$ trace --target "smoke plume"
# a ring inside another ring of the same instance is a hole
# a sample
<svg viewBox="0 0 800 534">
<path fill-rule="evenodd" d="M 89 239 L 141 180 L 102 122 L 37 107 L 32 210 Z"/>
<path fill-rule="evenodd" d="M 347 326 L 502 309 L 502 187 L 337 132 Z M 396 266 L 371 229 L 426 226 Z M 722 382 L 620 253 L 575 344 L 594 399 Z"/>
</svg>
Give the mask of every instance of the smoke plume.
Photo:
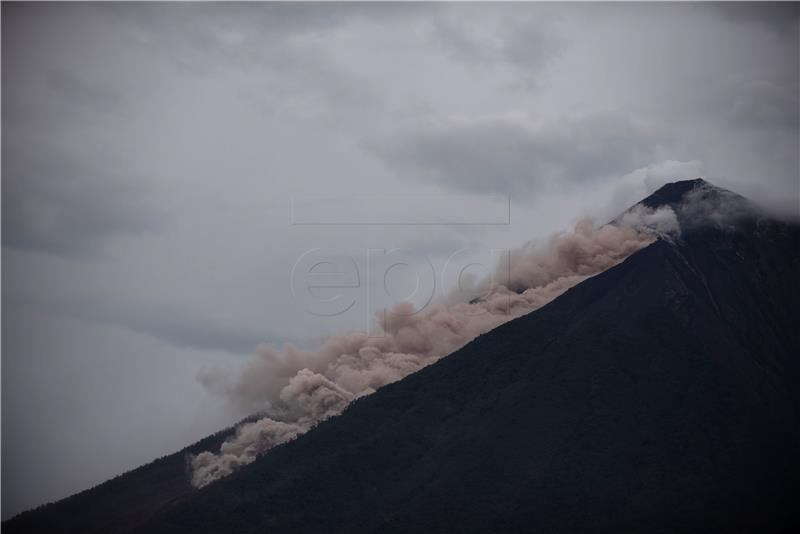
<svg viewBox="0 0 800 534">
<path fill-rule="evenodd" d="M 586 278 L 606 270 L 652 242 L 661 234 L 677 231 L 677 219 L 670 208 L 648 209 L 640 206 L 615 223 L 597 227 L 589 220 L 580 221 L 572 233 L 558 235 L 550 239 L 544 247 L 529 245 L 510 251 L 508 259 L 499 265 L 494 279 L 482 282 L 483 297 L 467 301 L 437 303 L 415 312 L 409 303 L 398 303 L 390 312 L 377 317 L 382 336 L 357 331 L 327 338 L 317 350 L 306 351 L 289 344 L 280 348 L 270 345 L 260 346 L 254 358 L 237 370 L 204 370 L 199 378 L 205 387 L 263 415 L 262 419 L 240 425 L 234 436 L 224 443 L 218 453 L 204 452 L 191 458 L 192 484 L 199 488 L 229 474 L 275 446 L 290 440 L 307 431 L 317 423 L 342 412 L 350 402 L 417 371 L 460 348 L 476 337 L 510 320 L 540 308 Z"/>
</svg>

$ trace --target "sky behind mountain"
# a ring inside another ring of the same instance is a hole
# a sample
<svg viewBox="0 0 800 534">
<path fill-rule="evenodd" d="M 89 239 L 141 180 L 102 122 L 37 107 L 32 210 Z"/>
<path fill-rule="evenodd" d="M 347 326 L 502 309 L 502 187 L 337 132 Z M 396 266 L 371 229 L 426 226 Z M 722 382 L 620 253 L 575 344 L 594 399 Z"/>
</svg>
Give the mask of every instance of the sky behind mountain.
<svg viewBox="0 0 800 534">
<path fill-rule="evenodd" d="M 2 5 L 3 343 L 3 516 L 71 493 L 186 444 L 245 415 L 204 389 L 195 377 L 202 368 L 236 365 L 253 353 L 258 342 L 311 344 L 325 334 L 362 327 L 371 310 L 365 295 L 366 250 L 401 247 L 429 260 L 438 274 L 451 254 L 466 247 L 478 252 L 542 239 L 588 214 L 607 220 L 665 182 L 701 176 L 781 212 L 799 211 L 798 7 L 791 4 L 684 4 L 665 5 L 445 4 L 160 5 L 110 4 L 6 4 Z M 292 199 L 308 197 L 434 198 L 455 214 L 464 195 L 481 199 L 489 211 L 501 212 L 510 196 L 510 224 L 415 226 L 292 225 Z M 297 302 L 289 281 L 298 257 L 320 246 L 352 259 L 362 276 L 353 308 L 336 316 L 313 316 Z M 394 281 L 402 295 L 407 273 Z"/>
</svg>

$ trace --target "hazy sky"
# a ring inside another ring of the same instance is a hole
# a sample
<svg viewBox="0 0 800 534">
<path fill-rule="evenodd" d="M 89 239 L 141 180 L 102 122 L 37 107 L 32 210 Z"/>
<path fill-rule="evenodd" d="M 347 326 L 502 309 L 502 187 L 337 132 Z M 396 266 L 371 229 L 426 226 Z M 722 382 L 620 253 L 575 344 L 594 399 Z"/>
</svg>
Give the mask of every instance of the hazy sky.
<svg viewBox="0 0 800 534">
<path fill-rule="evenodd" d="M 429 261 L 437 271 L 456 250 L 506 247 L 545 237 L 587 215 L 608 218 L 664 182 L 701 176 L 778 210 L 799 212 L 798 4 L 591 4 L 257 4 L 2 4 L 2 517 L 74 492 L 181 447 L 246 415 L 202 388 L 196 377 L 202 367 L 237 365 L 261 342 L 313 344 L 324 334 L 363 326 L 371 310 L 366 300 L 367 250 L 401 248 Z M 292 225 L 292 199 L 338 197 L 326 219 L 359 213 L 360 197 L 390 198 L 387 215 L 413 219 L 431 198 L 453 217 L 464 215 L 466 195 L 491 214 L 512 207 L 509 225 Z M 353 308 L 332 318 L 313 315 L 293 296 L 290 282 L 293 266 L 304 253 L 319 246 L 354 261 L 360 275 Z M 401 296 L 410 275 L 401 273 L 387 283 Z"/>
</svg>

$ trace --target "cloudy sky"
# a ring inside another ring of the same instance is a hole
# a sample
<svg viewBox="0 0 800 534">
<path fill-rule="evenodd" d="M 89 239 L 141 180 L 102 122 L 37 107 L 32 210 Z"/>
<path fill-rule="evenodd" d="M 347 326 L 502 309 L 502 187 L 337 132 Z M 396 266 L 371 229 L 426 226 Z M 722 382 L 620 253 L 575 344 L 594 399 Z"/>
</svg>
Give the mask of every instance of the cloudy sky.
<svg viewBox="0 0 800 534">
<path fill-rule="evenodd" d="M 314 345 L 325 335 L 344 329 L 363 329 L 374 309 L 367 291 L 388 288 L 387 302 L 408 293 L 409 272 L 376 281 L 369 276 L 367 250 L 399 249 L 439 271 L 453 253 L 467 248 L 480 264 L 487 250 L 540 240 L 588 215 L 607 219 L 667 181 L 703 176 L 781 212 L 800 211 L 798 184 L 798 5 L 645 4 L 329 4 L 261 5 L 2 4 L 2 493 L 3 517 L 87 487 L 185 445 L 239 419 L 246 412 L 203 388 L 197 378 L 201 369 L 234 366 L 248 358 L 259 343 Z M 292 270 L 305 253 L 317 248 L 358 270 L 347 313 L 316 315 L 292 292 Z M 428 218 L 433 204 L 443 221 L 487 224 L 408 224 Z"/>
</svg>

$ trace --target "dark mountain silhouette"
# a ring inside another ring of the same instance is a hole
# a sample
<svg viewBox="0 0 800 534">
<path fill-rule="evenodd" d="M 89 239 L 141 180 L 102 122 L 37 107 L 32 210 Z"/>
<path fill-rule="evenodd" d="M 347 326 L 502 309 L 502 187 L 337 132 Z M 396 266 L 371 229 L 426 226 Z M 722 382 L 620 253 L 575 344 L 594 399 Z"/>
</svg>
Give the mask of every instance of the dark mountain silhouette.
<svg viewBox="0 0 800 534">
<path fill-rule="evenodd" d="M 587 280 L 539 310 L 497 328 L 435 364 L 354 403 L 343 413 L 202 490 L 190 490 L 183 469 L 184 453 L 164 458 L 69 499 L 18 516 L 3 525 L 4 532 L 132 532 L 153 533 L 312 532 L 573 532 L 773 531 L 799 525 L 794 490 L 800 482 L 800 333 L 794 321 L 800 299 L 800 226 L 764 217 L 742 197 L 699 180 L 668 184 L 640 203 L 648 207 L 672 206 L 682 227 L 681 236 L 665 236 L 613 268 Z M 192 451 L 212 449 L 227 435 L 222 433 L 192 447 Z"/>
</svg>

